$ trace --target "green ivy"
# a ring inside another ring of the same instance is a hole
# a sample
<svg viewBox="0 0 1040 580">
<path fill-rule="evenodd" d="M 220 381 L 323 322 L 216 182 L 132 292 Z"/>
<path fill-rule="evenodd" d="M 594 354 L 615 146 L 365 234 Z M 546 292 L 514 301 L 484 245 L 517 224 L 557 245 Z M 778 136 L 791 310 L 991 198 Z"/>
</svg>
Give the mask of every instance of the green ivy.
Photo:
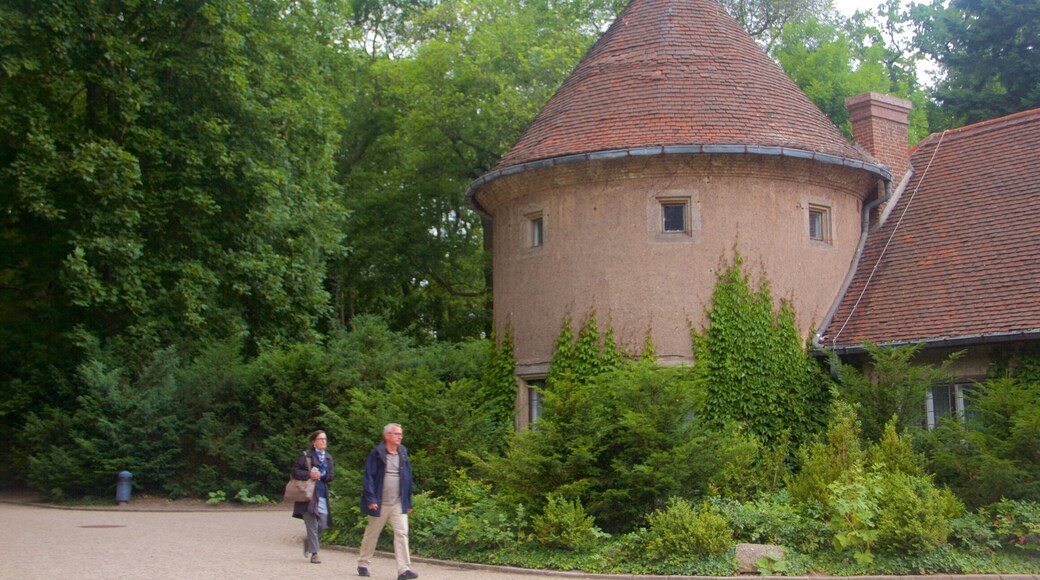
<svg viewBox="0 0 1040 580">
<path fill-rule="evenodd" d="M 566 316 L 554 345 L 554 352 L 548 373 L 547 386 L 551 389 L 562 383 L 573 382 L 583 384 L 600 375 L 620 369 L 626 364 L 627 354 L 617 345 L 613 328 L 609 326 L 605 334 L 600 332 L 594 310 L 588 316 L 575 338 L 571 317 Z"/>
<path fill-rule="evenodd" d="M 484 366 L 481 383 L 481 392 L 487 404 L 495 415 L 505 424 L 512 426 L 517 385 L 515 377 L 515 359 L 512 338 L 508 328 L 498 342 L 497 333 L 493 333 L 488 343 L 488 356 Z"/>
<path fill-rule="evenodd" d="M 691 331 L 694 345 L 695 368 L 706 389 L 701 411 L 712 424 L 720 427 L 728 421 L 744 423 L 752 434 L 768 444 L 776 444 L 787 432 L 795 445 L 808 441 L 822 426 L 826 419 L 819 409 L 827 409 L 830 396 L 827 382 L 815 361 L 808 355 L 795 321 L 795 312 L 785 300 L 778 311 L 774 311 L 773 300 L 768 282 L 763 280 L 757 291 L 753 291 L 747 276 L 743 274 L 743 260 L 737 252 L 731 265 L 720 274 L 712 298 L 712 306 L 708 313 L 709 327 L 702 332 Z"/>
</svg>

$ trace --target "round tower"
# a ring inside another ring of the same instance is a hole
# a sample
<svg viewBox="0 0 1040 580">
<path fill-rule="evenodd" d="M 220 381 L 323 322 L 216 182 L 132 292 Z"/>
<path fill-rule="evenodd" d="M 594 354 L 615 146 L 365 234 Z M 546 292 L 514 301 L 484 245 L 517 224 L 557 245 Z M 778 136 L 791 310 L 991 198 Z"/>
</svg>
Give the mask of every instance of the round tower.
<svg viewBox="0 0 1040 580">
<path fill-rule="evenodd" d="M 562 321 L 569 314 L 579 325 L 593 309 L 601 326 L 612 325 L 622 346 L 638 351 L 649 334 L 663 364 L 692 360 L 690 327 L 703 328 L 720 264 L 727 264 L 737 247 L 750 269 L 768 277 L 775 297 L 791 299 L 805 335 L 820 324 L 842 286 L 860 239 L 863 210 L 878 194 L 880 184 L 892 178 L 886 168 L 847 142 L 840 132 L 715 0 L 633 0 L 592 48 L 495 169 L 473 183 L 468 194 L 473 206 L 489 217 L 493 228 L 493 286 L 495 326 L 512 332 L 518 377 L 529 382 L 544 377 Z M 518 402 L 524 407 L 526 390 L 521 388 Z"/>
</svg>

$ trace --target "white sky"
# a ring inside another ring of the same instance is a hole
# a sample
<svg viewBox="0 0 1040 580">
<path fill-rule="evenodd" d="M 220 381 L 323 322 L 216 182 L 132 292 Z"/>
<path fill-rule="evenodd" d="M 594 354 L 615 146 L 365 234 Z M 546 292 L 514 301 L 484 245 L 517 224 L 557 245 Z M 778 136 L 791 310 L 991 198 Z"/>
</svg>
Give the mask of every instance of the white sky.
<svg viewBox="0 0 1040 580">
<path fill-rule="evenodd" d="M 834 0 L 834 7 L 845 16 L 850 16 L 857 10 L 864 10 L 873 9 L 883 2 L 880 0 Z"/>
</svg>

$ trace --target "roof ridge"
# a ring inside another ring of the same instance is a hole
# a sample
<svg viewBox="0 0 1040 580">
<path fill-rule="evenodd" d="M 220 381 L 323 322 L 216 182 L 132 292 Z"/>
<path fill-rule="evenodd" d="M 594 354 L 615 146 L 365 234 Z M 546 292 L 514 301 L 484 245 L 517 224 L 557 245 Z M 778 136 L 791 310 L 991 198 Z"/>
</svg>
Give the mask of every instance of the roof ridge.
<svg viewBox="0 0 1040 580">
<path fill-rule="evenodd" d="M 1035 108 L 980 122 L 940 132 L 931 133 L 912 147 L 910 151 L 911 155 L 921 147 L 927 145 L 939 136 L 945 133 L 945 139 L 956 138 L 963 138 L 967 133 L 976 134 L 980 132 L 996 130 L 1015 125 L 1040 120 L 1040 108 Z"/>
</svg>

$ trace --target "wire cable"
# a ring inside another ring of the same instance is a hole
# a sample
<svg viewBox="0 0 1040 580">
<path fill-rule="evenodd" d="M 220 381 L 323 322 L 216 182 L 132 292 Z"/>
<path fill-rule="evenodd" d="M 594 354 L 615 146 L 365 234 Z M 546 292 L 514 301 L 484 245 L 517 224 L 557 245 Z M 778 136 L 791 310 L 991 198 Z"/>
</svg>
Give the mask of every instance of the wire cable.
<svg viewBox="0 0 1040 580">
<path fill-rule="evenodd" d="M 917 184 L 909 197 L 876 261 L 846 319 L 831 341 L 833 349 L 836 345 L 838 338 L 851 320 L 862 300 L 899 228 L 901 223 L 912 203 L 917 192 L 925 181 L 929 170 L 938 152 L 942 142 L 948 130 L 944 130 L 940 136 L 931 156 Z"/>
</svg>

